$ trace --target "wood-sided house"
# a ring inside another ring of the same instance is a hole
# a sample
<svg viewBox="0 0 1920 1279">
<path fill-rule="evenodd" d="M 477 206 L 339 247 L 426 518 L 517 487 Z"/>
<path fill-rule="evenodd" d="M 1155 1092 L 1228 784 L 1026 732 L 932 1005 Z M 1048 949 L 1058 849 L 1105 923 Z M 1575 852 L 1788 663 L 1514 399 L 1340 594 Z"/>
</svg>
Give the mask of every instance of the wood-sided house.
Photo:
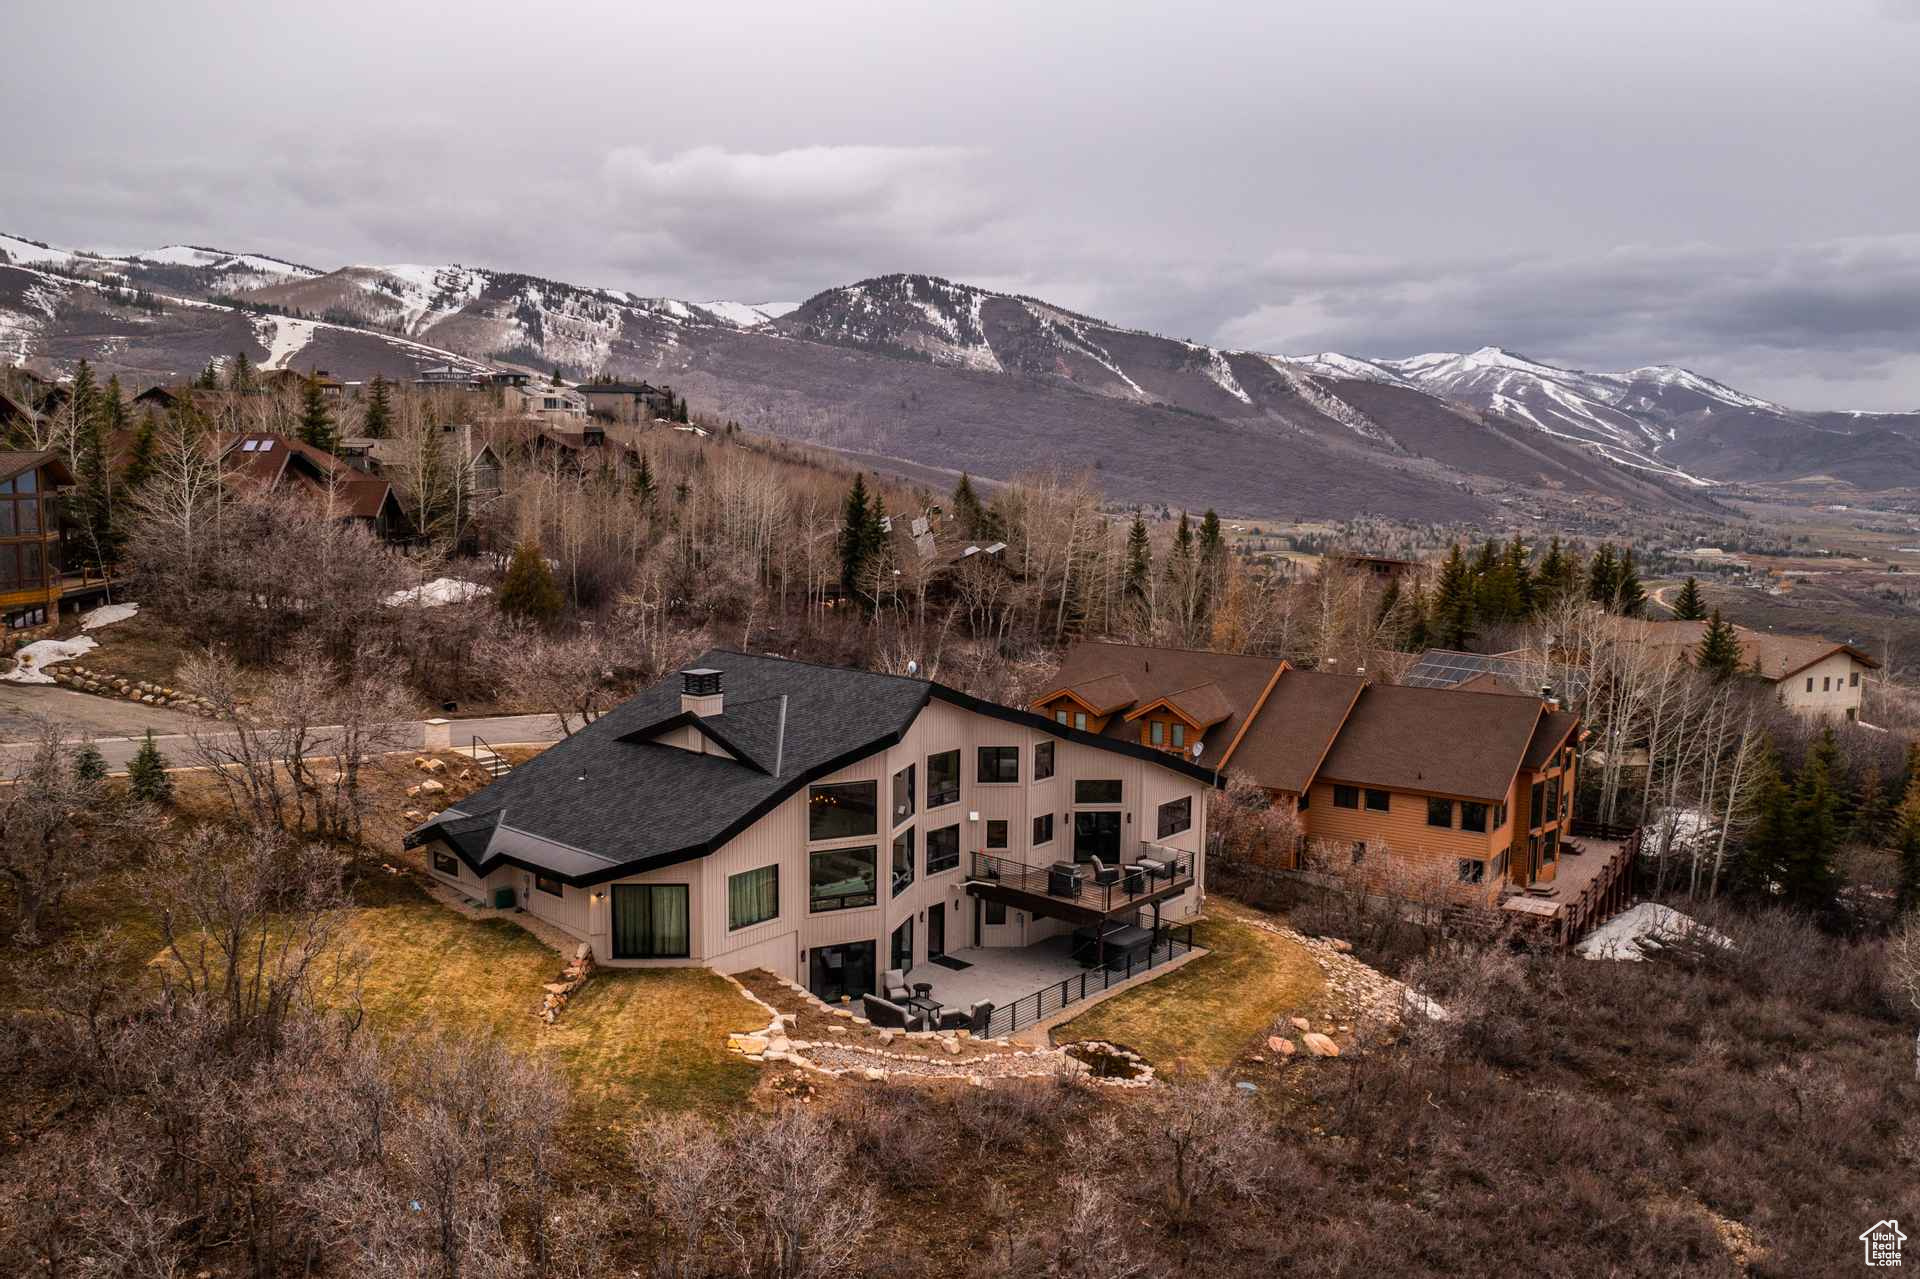
<svg viewBox="0 0 1920 1279">
<path fill-rule="evenodd" d="M 523 908 L 588 944 L 599 961 L 619 966 L 704 965 L 726 973 L 759 967 L 806 984 L 823 999 L 878 992 L 883 975 L 924 969 L 937 983 L 1003 955 L 1092 943 L 1091 965 L 1143 938 L 1151 953 L 1166 929 L 1197 914 L 1205 887 L 1205 794 L 1212 776 L 1184 759 L 979 699 L 930 681 L 717 650 L 703 655 L 679 680 L 650 688 L 411 832 L 407 844 L 426 849 L 433 876 L 484 904 Z M 940 962 L 961 949 L 975 962 Z"/>
<path fill-rule="evenodd" d="M 1510 692 L 1374 684 L 1362 676 L 1298 670 L 1282 659 L 1084 641 L 1076 644 L 1034 708 L 1069 726 L 1186 756 L 1224 777 L 1242 773 L 1296 812 L 1302 838 L 1291 854 L 1295 868 L 1334 870 L 1391 891 L 1491 905 L 1507 894 L 1552 884 L 1559 875 L 1575 785 L 1579 719 L 1550 699 Z"/>
<path fill-rule="evenodd" d="M 9 632 L 44 626 L 57 617 L 63 591 L 57 498 L 75 479 L 61 455 L 50 451 L 0 451 L 0 621 Z"/>
<path fill-rule="evenodd" d="M 388 479 L 358 472 L 331 454 L 287 435 L 251 432 L 223 434 L 215 442 L 222 469 L 233 481 L 271 491 L 302 494 L 332 502 L 342 519 L 366 526 L 384 541 L 399 542 L 412 537 L 412 527 Z"/>
</svg>

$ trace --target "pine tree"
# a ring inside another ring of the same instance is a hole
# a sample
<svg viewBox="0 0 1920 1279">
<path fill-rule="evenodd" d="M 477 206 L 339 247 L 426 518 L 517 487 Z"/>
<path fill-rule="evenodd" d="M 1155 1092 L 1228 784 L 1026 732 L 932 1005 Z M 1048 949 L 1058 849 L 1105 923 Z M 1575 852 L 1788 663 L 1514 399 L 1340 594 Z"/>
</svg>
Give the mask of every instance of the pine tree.
<svg viewBox="0 0 1920 1279">
<path fill-rule="evenodd" d="M 1916 775 L 1908 784 L 1896 815 L 1895 846 L 1899 864 L 1898 910 L 1903 914 L 1920 906 L 1920 775 Z"/>
<path fill-rule="evenodd" d="M 1562 550 L 1559 536 L 1550 537 L 1548 548 L 1541 559 L 1537 570 L 1538 586 L 1535 593 L 1537 607 L 1544 612 L 1554 609 L 1564 597 L 1562 592 L 1567 573 L 1566 557 Z"/>
<path fill-rule="evenodd" d="M 1685 581 L 1681 590 L 1675 598 L 1673 608 L 1677 619 L 1686 621 L 1703 620 L 1707 615 L 1705 603 L 1695 577 L 1689 576 Z"/>
<path fill-rule="evenodd" d="M 1127 599 L 1143 603 L 1148 597 L 1150 588 L 1151 550 L 1147 527 L 1141 514 L 1136 510 L 1128 535 L 1126 551 L 1124 589 Z"/>
<path fill-rule="evenodd" d="M 1619 565 L 1614 548 L 1610 543 L 1604 543 L 1596 552 L 1588 568 L 1587 583 L 1587 598 L 1611 611 L 1616 606 L 1620 584 Z"/>
<path fill-rule="evenodd" d="M 329 453 L 335 452 L 337 445 L 332 417 L 317 377 L 312 375 L 304 380 L 302 406 L 297 435 L 301 441 L 313 447 Z"/>
<path fill-rule="evenodd" d="M 111 379 L 105 394 L 95 388 L 90 367 L 83 359 L 76 370 L 71 401 L 75 427 L 72 439 L 71 463 L 78 480 L 77 490 L 67 509 L 79 532 L 78 555 L 82 566 L 106 572 L 117 560 L 117 539 L 114 527 L 110 463 L 103 432 L 103 419 L 124 421 L 124 405 L 120 402 L 117 378 Z"/>
<path fill-rule="evenodd" d="M 684 424 L 690 423 L 689 408 L 687 401 L 684 396 L 678 398 L 674 414 L 674 420 L 679 423 Z"/>
<path fill-rule="evenodd" d="M 128 767 L 129 790 L 133 797 L 144 802 L 162 806 L 170 805 L 173 799 L 173 782 L 167 770 L 167 761 L 156 745 L 149 729 L 141 747 Z"/>
<path fill-rule="evenodd" d="M 193 385 L 195 389 L 208 390 L 219 390 L 219 379 L 217 362 L 211 358 Z"/>
<path fill-rule="evenodd" d="M 507 616 L 547 625 L 559 618 L 564 601 L 537 543 L 526 541 L 519 544 L 512 557 L 496 598 L 498 609 Z"/>
<path fill-rule="evenodd" d="M 1416 586 L 1408 612 L 1404 645 L 1408 651 L 1419 652 L 1430 646 L 1431 638 L 1427 601 L 1423 590 Z"/>
<path fill-rule="evenodd" d="M 633 494 L 640 502 L 643 507 L 650 507 L 654 498 L 656 482 L 648 457 L 642 452 L 632 476 L 631 485 Z"/>
<path fill-rule="evenodd" d="M 1521 538 L 1516 535 L 1507 545 L 1504 568 L 1504 573 L 1510 584 L 1514 606 L 1513 620 L 1525 620 L 1535 615 L 1535 587 L 1530 566 L 1528 553 Z"/>
<path fill-rule="evenodd" d="M 139 426 L 135 431 L 127 462 L 122 475 L 122 487 L 129 492 L 136 490 L 151 476 L 155 464 L 157 444 L 156 439 L 158 423 L 155 415 L 150 409 L 143 417 Z"/>
<path fill-rule="evenodd" d="M 1632 549 L 1628 547 L 1622 554 L 1619 564 L 1614 596 L 1614 610 L 1623 616 L 1638 617 L 1644 609 L 1646 596 L 1635 565 Z"/>
<path fill-rule="evenodd" d="M 562 386 L 563 382 L 560 368 L 556 365 L 552 370 L 550 380 L 551 385 L 557 387 Z"/>
<path fill-rule="evenodd" d="M 1784 896 L 1790 901 L 1809 908 L 1822 909 L 1831 905 L 1838 887 L 1838 876 L 1833 863 L 1841 839 L 1835 780 L 1830 771 L 1833 752 L 1815 748 L 1797 774 L 1792 791 L 1789 844 L 1779 864 Z"/>
<path fill-rule="evenodd" d="M 361 431 L 367 438 L 384 439 L 390 434 L 392 421 L 392 412 L 389 385 L 382 376 L 376 374 L 370 383 L 368 402 Z"/>
<path fill-rule="evenodd" d="M 1857 800 L 1848 829 L 1848 838 L 1853 842 L 1879 848 L 1888 837 L 1895 824 L 1895 811 L 1891 802 L 1892 797 L 1884 783 L 1877 765 L 1869 763 L 1863 771 Z"/>
<path fill-rule="evenodd" d="M 1780 864 L 1793 840 L 1789 792 L 1781 772 L 1777 755 L 1769 742 L 1763 748 L 1756 764 L 1752 822 L 1744 837 L 1739 865 L 1739 881 L 1747 891 L 1765 897 L 1777 897 L 1782 890 Z"/>
<path fill-rule="evenodd" d="M 1435 593 L 1431 614 L 1430 629 L 1442 647 L 1457 650 L 1465 648 L 1475 634 L 1474 585 L 1470 570 L 1459 544 L 1454 543 L 1443 565 Z"/>
<path fill-rule="evenodd" d="M 1694 655 L 1694 664 L 1696 668 L 1712 676 L 1716 682 L 1727 680 L 1741 671 L 1741 655 L 1737 635 L 1732 625 L 1722 619 L 1720 612 L 1715 609 Z"/>
<path fill-rule="evenodd" d="M 235 392 L 243 393 L 250 392 L 254 385 L 253 369 L 247 353 L 243 350 L 236 353 L 229 367 L 228 389 Z"/>
<path fill-rule="evenodd" d="M 75 777 L 82 781 L 91 783 L 101 781 L 107 776 L 108 768 L 104 757 L 94 743 L 90 740 L 84 742 L 72 753 L 72 769 Z"/>
<path fill-rule="evenodd" d="M 982 502 L 968 475 L 964 471 L 952 495 L 955 519 L 959 525 L 963 536 L 970 540 L 981 542 L 999 540 L 997 524 L 990 511 Z"/>
<path fill-rule="evenodd" d="M 872 542 L 870 530 L 872 510 L 863 475 L 857 473 L 843 505 L 843 522 L 839 542 L 842 568 L 841 583 L 847 599 L 858 599 L 863 578 L 868 565 Z"/>
</svg>

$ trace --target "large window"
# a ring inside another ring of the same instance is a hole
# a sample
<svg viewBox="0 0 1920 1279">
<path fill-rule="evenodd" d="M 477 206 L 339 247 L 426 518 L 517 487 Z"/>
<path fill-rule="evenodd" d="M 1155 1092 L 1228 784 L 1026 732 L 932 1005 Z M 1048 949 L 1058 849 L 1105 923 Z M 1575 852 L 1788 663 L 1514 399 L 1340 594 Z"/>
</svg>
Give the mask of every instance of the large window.
<svg viewBox="0 0 1920 1279">
<path fill-rule="evenodd" d="M 1558 773 L 1547 779 L 1547 792 L 1542 821 L 1551 821 L 1560 816 L 1562 807 L 1561 798 L 1561 778 Z"/>
<path fill-rule="evenodd" d="M 1050 812 L 1033 818 L 1032 845 L 1039 846 L 1051 843 L 1054 837 L 1054 815 Z"/>
<path fill-rule="evenodd" d="M 1367 788 L 1364 794 L 1365 807 L 1370 811 L 1386 812 L 1390 811 L 1390 792 L 1381 789 Z"/>
<path fill-rule="evenodd" d="M 689 888 L 684 884 L 646 885 L 615 884 L 612 891 L 612 941 L 614 958 L 627 959 L 662 958 L 686 958 L 690 955 Z"/>
<path fill-rule="evenodd" d="M 955 868 L 959 865 L 960 856 L 959 825 L 952 825 L 929 832 L 925 838 L 926 873 L 930 875 Z"/>
<path fill-rule="evenodd" d="M 1359 788 L 1348 785 L 1334 784 L 1332 804 L 1337 808 L 1358 809 L 1360 801 Z"/>
<path fill-rule="evenodd" d="M 535 887 L 540 892 L 559 897 L 564 895 L 564 887 L 560 880 L 552 877 L 536 873 L 534 880 Z"/>
<path fill-rule="evenodd" d="M 809 790 L 809 840 L 820 841 L 876 834 L 877 828 L 877 783 L 872 781 L 811 786 Z"/>
<path fill-rule="evenodd" d="M 1428 798 L 1427 824 L 1432 827 L 1452 828 L 1453 824 L 1453 801 L 1448 799 Z"/>
<path fill-rule="evenodd" d="M 1529 823 L 1531 828 L 1539 828 L 1548 818 L 1543 814 L 1544 794 L 1544 783 L 1537 781 L 1531 787 L 1531 803 L 1529 811 Z"/>
<path fill-rule="evenodd" d="M 443 874 L 457 877 L 459 873 L 459 864 L 457 858 L 452 852 L 437 847 L 432 850 L 432 863 L 434 870 Z"/>
<path fill-rule="evenodd" d="M 1095 779 L 1075 781 L 1075 803 L 1081 805 L 1118 804 L 1122 802 L 1122 782 L 1116 779 L 1110 780 Z"/>
<path fill-rule="evenodd" d="M 1480 884 L 1484 882 L 1486 865 L 1482 859 L 1458 859 L 1458 881 L 1464 884 Z"/>
<path fill-rule="evenodd" d="M 1037 782 L 1053 778 L 1055 771 L 1055 757 L 1056 743 L 1050 740 L 1038 743 L 1034 749 L 1034 765 L 1033 780 Z"/>
<path fill-rule="evenodd" d="M 891 893 L 896 896 L 915 881 L 915 831 L 910 827 L 899 833 L 892 842 Z"/>
<path fill-rule="evenodd" d="M 960 795 L 960 753 L 957 749 L 930 756 L 927 761 L 927 808 L 934 808 L 958 802 Z"/>
<path fill-rule="evenodd" d="M 910 916 L 891 933 L 890 956 L 891 967 L 900 970 L 904 975 L 913 969 L 914 936 L 914 921 Z"/>
<path fill-rule="evenodd" d="M 1015 746 L 983 746 L 978 748 L 978 762 L 977 781 L 984 784 L 1012 783 L 1019 781 L 1019 748 Z"/>
<path fill-rule="evenodd" d="M 1460 830 L 1482 833 L 1487 832 L 1489 811 L 1487 804 L 1472 802 L 1462 802 L 1460 808 Z"/>
<path fill-rule="evenodd" d="M 1192 800 L 1190 795 L 1158 806 L 1157 817 L 1157 838 L 1165 838 L 1188 830 L 1191 826 Z"/>
<path fill-rule="evenodd" d="M 914 815 L 916 798 L 916 767 L 910 763 L 906 768 L 895 773 L 892 780 L 892 824 L 897 824 Z"/>
<path fill-rule="evenodd" d="M 815 851 L 809 857 L 809 885 L 811 909 L 816 912 L 871 906 L 877 902 L 877 848 L 872 846 Z"/>
<path fill-rule="evenodd" d="M 738 929 L 769 921 L 779 915 L 778 865 L 774 864 L 728 877 L 728 929 Z"/>
<path fill-rule="evenodd" d="M 1546 832 L 1543 839 L 1541 860 L 1543 865 L 1555 862 L 1557 858 L 1559 835 L 1559 831 L 1555 829 Z"/>
</svg>

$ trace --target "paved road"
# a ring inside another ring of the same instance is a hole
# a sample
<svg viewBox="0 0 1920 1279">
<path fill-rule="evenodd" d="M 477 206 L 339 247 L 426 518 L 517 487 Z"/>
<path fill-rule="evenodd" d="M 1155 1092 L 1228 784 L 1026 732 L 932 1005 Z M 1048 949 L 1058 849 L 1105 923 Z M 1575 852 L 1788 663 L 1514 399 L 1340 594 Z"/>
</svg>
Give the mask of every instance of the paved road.
<svg viewBox="0 0 1920 1279">
<path fill-rule="evenodd" d="M 458 719 L 447 725 L 449 746 L 465 750 L 476 733 L 491 746 L 552 742 L 563 736 L 556 717 L 550 715 Z M 112 772 L 123 772 L 144 741 L 143 726 L 137 735 L 115 736 L 95 735 L 95 742 Z M 422 720 L 392 724 L 385 746 L 388 751 L 409 752 L 422 750 L 432 727 Z M 176 732 L 164 733 L 155 730 L 155 744 L 173 767 L 189 766 L 194 753 L 190 739 Z M 0 744 L 0 775 L 5 775 L 9 767 L 29 755 L 30 744 Z M 71 694 L 78 700 L 98 703 L 109 710 L 122 709 L 113 700 L 81 694 Z M 182 715 L 177 718 L 205 731 L 211 727 L 207 721 Z M 328 729 L 317 729 L 318 746 L 315 753 L 325 754 Z M 154 708 L 129 705 L 125 709 L 151 713 Z M 122 724 L 111 731 L 127 733 L 129 725 Z M 210 740 L 219 741 L 220 735 L 215 733 Z"/>
<path fill-rule="evenodd" d="M 35 685 L 0 682 L 0 743 L 30 741 L 36 736 L 34 717 L 49 718 L 72 727 L 68 735 L 75 738 L 91 733 L 98 736 L 126 736 L 143 734 L 148 728 L 157 733 L 178 734 L 200 721 L 186 713 L 74 691 L 54 685 Z"/>
</svg>

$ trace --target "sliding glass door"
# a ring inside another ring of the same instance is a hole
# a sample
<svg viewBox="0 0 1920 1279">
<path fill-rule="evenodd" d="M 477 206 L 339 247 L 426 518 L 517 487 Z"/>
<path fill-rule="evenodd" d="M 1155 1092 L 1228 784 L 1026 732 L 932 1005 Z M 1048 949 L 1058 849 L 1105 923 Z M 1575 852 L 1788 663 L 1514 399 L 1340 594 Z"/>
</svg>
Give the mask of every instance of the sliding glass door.
<svg viewBox="0 0 1920 1279">
<path fill-rule="evenodd" d="M 687 958 L 690 954 L 689 887 L 683 884 L 645 885 L 616 884 L 612 890 L 612 936 L 613 958 L 620 959 Z"/>
</svg>

